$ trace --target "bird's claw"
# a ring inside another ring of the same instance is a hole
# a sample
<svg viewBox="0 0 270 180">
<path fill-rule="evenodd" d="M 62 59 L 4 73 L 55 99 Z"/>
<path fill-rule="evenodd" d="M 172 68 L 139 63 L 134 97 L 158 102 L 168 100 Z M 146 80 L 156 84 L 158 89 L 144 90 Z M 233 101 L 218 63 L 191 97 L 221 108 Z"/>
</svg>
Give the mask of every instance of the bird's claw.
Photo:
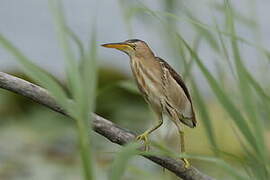
<svg viewBox="0 0 270 180">
<path fill-rule="evenodd" d="M 139 141 L 143 141 L 144 143 L 144 145 L 145 151 L 149 151 L 150 147 L 149 146 L 148 133 L 144 133 L 136 137 L 136 140 Z"/>
<path fill-rule="evenodd" d="M 184 162 L 184 167 L 187 169 L 191 166 L 189 162 L 186 158 L 182 158 L 182 159 Z"/>
</svg>

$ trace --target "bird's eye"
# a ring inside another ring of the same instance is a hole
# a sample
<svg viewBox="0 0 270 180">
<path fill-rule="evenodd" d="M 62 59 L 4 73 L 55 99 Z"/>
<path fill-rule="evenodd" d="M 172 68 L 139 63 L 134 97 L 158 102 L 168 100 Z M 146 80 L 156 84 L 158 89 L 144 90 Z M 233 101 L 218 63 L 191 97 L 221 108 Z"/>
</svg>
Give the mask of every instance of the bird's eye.
<svg viewBox="0 0 270 180">
<path fill-rule="evenodd" d="M 136 45 L 133 43 L 127 43 L 129 46 L 135 50 L 136 49 Z"/>
<path fill-rule="evenodd" d="M 133 49 L 136 50 L 136 44 L 130 44 Z"/>
</svg>

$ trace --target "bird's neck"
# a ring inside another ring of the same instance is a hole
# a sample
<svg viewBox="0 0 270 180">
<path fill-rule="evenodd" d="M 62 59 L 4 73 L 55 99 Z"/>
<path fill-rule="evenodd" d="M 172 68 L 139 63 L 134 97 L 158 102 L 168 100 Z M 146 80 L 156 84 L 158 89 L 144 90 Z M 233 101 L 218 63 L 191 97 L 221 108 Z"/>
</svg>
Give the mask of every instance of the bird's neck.
<svg viewBox="0 0 270 180">
<path fill-rule="evenodd" d="M 134 61 L 139 62 L 143 62 L 141 63 L 148 61 L 155 61 L 155 56 L 153 52 L 151 51 L 147 52 L 143 53 L 145 54 L 135 54 L 137 53 L 131 54 L 129 55 L 131 62 Z"/>
<path fill-rule="evenodd" d="M 143 57 L 139 56 L 135 56 L 130 58 L 130 62 L 132 70 L 136 70 L 137 72 L 136 68 L 137 69 L 140 67 L 146 69 L 147 69 L 152 72 L 154 72 L 158 71 L 160 67 L 159 68 L 159 64 L 155 57 L 155 56 L 151 55 L 153 56 Z"/>
<path fill-rule="evenodd" d="M 139 56 L 130 56 L 130 62 L 132 65 L 137 64 L 145 65 L 150 63 L 151 64 L 154 62 L 152 61 L 156 61 L 154 56 L 149 56 L 145 57 Z"/>
</svg>

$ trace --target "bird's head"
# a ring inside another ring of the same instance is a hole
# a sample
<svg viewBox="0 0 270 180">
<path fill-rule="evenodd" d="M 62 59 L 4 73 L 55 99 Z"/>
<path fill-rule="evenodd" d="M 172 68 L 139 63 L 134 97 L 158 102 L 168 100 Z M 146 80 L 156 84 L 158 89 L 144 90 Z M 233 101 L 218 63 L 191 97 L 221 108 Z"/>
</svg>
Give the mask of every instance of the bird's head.
<svg viewBox="0 0 270 180">
<path fill-rule="evenodd" d="M 123 42 L 117 43 L 112 43 L 104 44 L 101 46 L 109 48 L 114 48 L 124 52 L 130 56 L 131 57 L 142 57 L 153 56 L 153 53 L 149 47 L 144 41 L 136 39 L 131 39 Z"/>
</svg>

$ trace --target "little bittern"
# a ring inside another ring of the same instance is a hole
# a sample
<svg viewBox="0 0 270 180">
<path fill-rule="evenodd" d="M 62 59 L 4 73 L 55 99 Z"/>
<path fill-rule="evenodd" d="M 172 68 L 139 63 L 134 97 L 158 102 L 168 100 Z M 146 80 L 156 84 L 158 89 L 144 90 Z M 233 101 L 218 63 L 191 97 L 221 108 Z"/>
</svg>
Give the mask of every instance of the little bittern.
<svg viewBox="0 0 270 180">
<path fill-rule="evenodd" d="M 182 78 L 176 72 L 167 62 L 160 58 L 155 56 L 153 52 L 145 42 L 137 39 L 132 39 L 124 42 L 116 43 L 103 44 L 102 46 L 109 48 L 114 48 L 124 52 L 130 57 L 131 68 L 139 89 L 142 94 L 144 98 L 149 104 L 157 115 L 158 119 L 158 124 L 154 127 L 146 131 L 142 134 L 137 137 L 137 140 L 143 140 L 147 148 L 148 145 L 148 135 L 152 132 L 157 129 L 162 125 L 163 121 L 163 114 L 167 114 L 176 126 L 180 136 L 180 144 L 181 152 L 184 153 L 185 151 L 184 140 L 184 133 L 181 126 L 180 122 L 181 122 L 189 127 L 194 128 L 196 125 L 196 120 L 191 98 L 187 88 Z M 185 167 L 189 167 L 189 162 L 185 159 L 183 159 L 185 163 Z"/>
</svg>

